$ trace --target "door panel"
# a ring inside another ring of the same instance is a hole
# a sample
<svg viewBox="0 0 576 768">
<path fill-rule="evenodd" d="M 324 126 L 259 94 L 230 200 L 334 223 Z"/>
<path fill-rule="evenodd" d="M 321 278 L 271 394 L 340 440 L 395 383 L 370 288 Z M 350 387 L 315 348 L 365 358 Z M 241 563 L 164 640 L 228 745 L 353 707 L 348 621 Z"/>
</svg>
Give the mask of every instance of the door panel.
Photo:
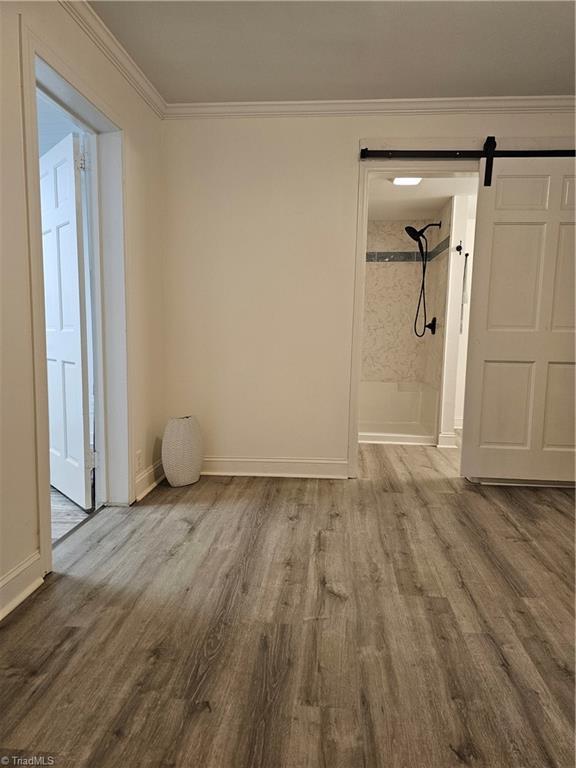
<svg viewBox="0 0 576 768">
<path fill-rule="evenodd" d="M 91 453 L 89 424 L 84 269 L 82 231 L 82 212 L 78 163 L 79 141 L 77 136 L 71 134 L 40 158 L 40 178 L 48 383 L 50 465 L 51 484 L 84 509 L 91 508 Z"/>
<path fill-rule="evenodd" d="M 492 186 L 479 188 L 471 302 L 462 453 L 462 472 L 466 477 L 509 480 L 574 481 L 574 292 L 574 160 L 560 158 L 496 159 Z"/>
<path fill-rule="evenodd" d="M 490 268 L 490 281 L 488 291 L 488 330 L 535 328 L 537 323 L 538 302 L 545 235 L 545 226 L 525 223 L 519 224 L 499 223 L 494 226 Z M 515 295 L 516 300 L 512 302 L 508 300 L 512 291 Z"/>
<path fill-rule="evenodd" d="M 562 223 L 560 227 L 559 242 L 556 262 L 552 320 L 552 331 L 574 330 L 575 325 L 575 296 L 574 285 L 576 280 L 574 255 L 576 246 L 574 224 L 568 223 Z"/>
</svg>

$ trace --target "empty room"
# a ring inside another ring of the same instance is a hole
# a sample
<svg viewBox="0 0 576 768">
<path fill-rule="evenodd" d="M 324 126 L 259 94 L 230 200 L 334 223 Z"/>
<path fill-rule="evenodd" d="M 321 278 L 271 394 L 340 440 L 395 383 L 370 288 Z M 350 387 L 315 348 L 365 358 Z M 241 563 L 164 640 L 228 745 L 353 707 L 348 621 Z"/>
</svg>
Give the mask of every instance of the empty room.
<svg viewBox="0 0 576 768">
<path fill-rule="evenodd" d="M 566 0 L 477 0 L 47 1 L 0 0 L 0 337 L 0 764 L 104 768 L 574 768 L 575 280 L 575 4 Z"/>
</svg>

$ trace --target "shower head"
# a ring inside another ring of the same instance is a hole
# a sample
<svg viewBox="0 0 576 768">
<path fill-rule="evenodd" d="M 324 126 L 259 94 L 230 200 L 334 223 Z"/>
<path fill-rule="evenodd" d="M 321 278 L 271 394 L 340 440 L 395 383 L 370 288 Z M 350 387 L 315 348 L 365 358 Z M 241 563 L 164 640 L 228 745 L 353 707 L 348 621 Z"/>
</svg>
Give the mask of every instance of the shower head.
<svg viewBox="0 0 576 768">
<path fill-rule="evenodd" d="M 414 227 L 412 226 L 406 226 L 405 230 L 409 237 L 416 241 L 419 241 L 421 233 Z"/>
<path fill-rule="evenodd" d="M 431 223 L 425 226 L 419 230 L 412 226 L 405 227 L 405 230 L 409 237 L 411 237 L 414 241 L 418 242 L 423 236 L 425 231 L 430 227 L 441 227 L 441 222 L 436 223 Z"/>
</svg>

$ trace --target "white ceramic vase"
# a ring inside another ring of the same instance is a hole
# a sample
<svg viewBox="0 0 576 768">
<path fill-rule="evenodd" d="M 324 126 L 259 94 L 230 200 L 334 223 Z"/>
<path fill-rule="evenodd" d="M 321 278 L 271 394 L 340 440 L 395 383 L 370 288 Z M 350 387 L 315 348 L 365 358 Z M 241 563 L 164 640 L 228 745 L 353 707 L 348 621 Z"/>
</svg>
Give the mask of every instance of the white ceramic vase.
<svg viewBox="0 0 576 768">
<path fill-rule="evenodd" d="M 165 428 L 162 444 L 162 463 L 166 477 L 171 486 L 182 486 L 194 483 L 199 480 L 203 457 L 203 442 L 199 424 L 195 416 L 171 418 Z"/>
</svg>

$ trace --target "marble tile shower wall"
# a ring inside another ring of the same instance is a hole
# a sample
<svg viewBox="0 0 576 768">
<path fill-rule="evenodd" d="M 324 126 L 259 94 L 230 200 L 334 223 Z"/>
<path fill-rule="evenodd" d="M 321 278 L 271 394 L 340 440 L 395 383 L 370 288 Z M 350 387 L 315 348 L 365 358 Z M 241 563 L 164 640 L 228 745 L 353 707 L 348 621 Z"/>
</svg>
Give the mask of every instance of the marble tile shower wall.
<svg viewBox="0 0 576 768">
<path fill-rule="evenodd" d="M 411 220 L 402 221 L 383 221 L 373 220 L 368 222 L 367 241 L 367 253 L 385 252 L 390 253 L 402 253 L 417 252 L 417 245 L 405 232 L 405 227 L 410 225 L 419 229 L 425 226 L 430 220 Z M 430 251 L 439 243 L 439 230 L 432 228 L 427 233 Z"/>
<path fill-rule="evenodd" d="M 443 332 L 420 340 L 413 334 L 413 322 L 420 285 L 421 267 L 417 261 L 374 261 L 366 263 L 366 275 L 362 373 L 362 381 L 394 382 L 405 384 L 425 382 L 439 389 L 442 363 Z M 423 227 L 428 221 L 411 220 L 394 222 L 368 221 L 367 251 L 372 252 L 412 252 L 415 244 L 404 232 L 404 226 Z M 447 252 L 443 251 L 428 267 L 428 302 L 430 317 L 434 314 L 443 319 L 445 299 Z M 431 230 L 429 240 L 430 250 L 450 233 L 443 220 L 442 231 Z M 450 222 L 450 212 L 447 211 L 446 223 Z"/>
<path fill-rule="evenodd" d="M 413 320 L 420 282 L 420 267 L 413 262 L 393 263 L 366 263 L 366 277 L 363 343 L 362 378 L 366 381 L 397 382 L 422 382 L 425 371 L 425 359 L 420 341 L 412 332 Z"/>
<path fill-rule="evenodd" d="M 423 380 L 424 382 L 440 391 L 444 356 L 445 320 L 448 277 L 449 255 L 448 246 L 428 265 L 427 278 L 427 293 L 430 316 L 436 315 L 438 322 L 436 335 L 432 337 L 427 334 L 426 355 Z M 449 239 L 452 214 L 452 199 L 444 207 L 440 214 L 439 218 L 442 222 L 442 227 L 437 232 L 438 241 L 443 242 Z"/>
</svg>

